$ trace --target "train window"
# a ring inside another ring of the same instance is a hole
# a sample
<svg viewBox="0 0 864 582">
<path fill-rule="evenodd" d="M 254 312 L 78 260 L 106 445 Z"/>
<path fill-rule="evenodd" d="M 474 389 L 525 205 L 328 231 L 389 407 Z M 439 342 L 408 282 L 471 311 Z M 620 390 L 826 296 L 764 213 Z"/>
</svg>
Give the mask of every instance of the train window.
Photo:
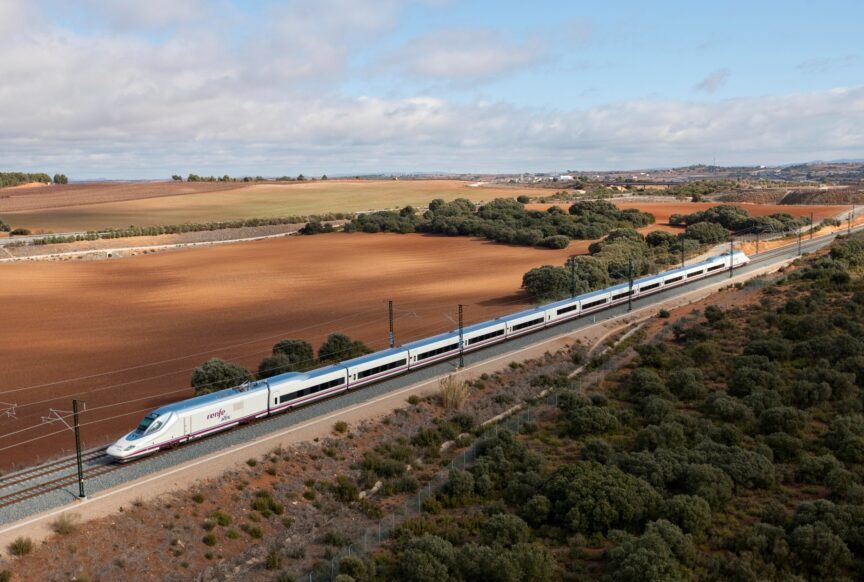
<svg viewBox="0 0 864 582">
<path fill-rule="evenodd" d="M 662 284 L 659 282 L 655 283 L 653 283 L 653 284 L 640 287 L 640 292 L 643 292 L 649 290 L 654 289 L 660 286 Z"/>
<path fill-rule="evenodd" d="M 613 301 L 627 296 L 632 294 L 634 292 L 629 290 L 617 294 L 612 296 Z"/>
<path fill-rule="evenodd" d="M 591 302 L 585 303 L 582 306 L 583 309 L 586 309 L 594 307 L 603 304 L 607 302 L 607 298 L 602 298 L 604 299 L 596 300 Z"/>
<path fill-rule="evenodd" d="M 458 348 L 458 342 L 453 344 L 449 344 L 427 352 L 422 353 L 417 356 L 417 361 L 421 361 L 440 354 L 455 350 Z"/>
<path fill-rule="evenodd" d="M 156 418 L 159 416 L 151 413 L 144 418 L 139 425 L 136 430 L 136 432 L 143 433 L 148 429 Z"/>
<path fill-rule="evenodd" d="M 560 315 L 574 311 L 578 309 L 578 303 L 573 305 L 558 309 L 556 312 L 556 315 Z"/>
<path fill-rule="evenodd" d="M 706 270 L 709 272 L 717 270 L 725 267 L 725 265 L 721 263 L 710 267 Z"/>
<path fill-rule="evenodd" d="M 667 285 L 673 283 L 680 281 L 683 279 L 683 276 L 676 276 L 678 277 L 671 278 L 665 281 Z"/>
<path fill-rule="evenodd" d="M 163 422 L 161 421 L 157 421 L 152 424 L 149 427 L 146 432 L 148 433 L 152 433 L 157 431 L 163 426 Z"/>
<path fill-rule="evenodd" d="M 358 373 L 358 378 L 364 378 L 389 370 L 404 366 L 406 365 L 407 361 L 403 359 L 378 366 L 377 367 L 365 370 Z"/>
<path fill-rule="evenodd" d="M 545 317 L 541 317 L 535 319 L 520 323 L 512 326 L 512 331 L 515 331 L 523 329 L 536 325 L 545 321 Z"/>
<path fill-rule="evenodd" d="M 502 336 L 505 330 L 501 329 L 493 332 L 488 333 L 475 337 L 466 340 L 466 345 L 470 345 L 496 337 Z"/>
<path fill-rule="evenodd" d="M 703 271 L 699 270 L 701 271 L 696 271 L 688 273 L 686 276 L 688 279 L 694 277 L 698 276 L 704 273 L 704 271 Z"/>
</svg>

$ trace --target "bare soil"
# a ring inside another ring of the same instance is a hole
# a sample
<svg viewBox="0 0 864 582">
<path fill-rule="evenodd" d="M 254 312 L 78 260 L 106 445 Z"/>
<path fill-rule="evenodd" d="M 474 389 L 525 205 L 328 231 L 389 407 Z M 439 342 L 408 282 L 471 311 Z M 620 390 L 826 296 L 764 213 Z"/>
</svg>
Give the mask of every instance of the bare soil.
<svg viewBox="0 0 864 582">
<path fill-rule="evenodd" d="M 71 435 L 57 424 L 40 424 L 51 408 L 69 409 L 72 396 L 87 401 L 82 430 L 87 447 L 106 442 L 128 430 L 147 410 L 192 395 L 188 383 L 192 369 L 212 356 L 232 360 L 254 370 L 276 341 L 290 337 L 307 339 L 317 347 L 330 332 L 344 332 L 378 349 L 387 346 L 387 299 L 396 302 L 396 341 L 403 343 L 454 328 L 458 303 L 465 304 L 466 323 L 483 320 L 530 305 L 527 296 L 519 291 L 523 273 L 542 264 L 562 264 L 570 254 L 586 249 L 589 241 L 559 251 L 500 245 L 480 240 L 414 235 L 338 234 L 284 238 L 136 257 L 122 260 L 18 263 L 3 265 L 0 281 L 0 312 L 6 332 L 0 336 L 0 363 L 3 373 L 0 401 L 17 404 L 17 418 L 0 417 L 0 462 L 4 468 L 30 463 L 71 450 Z"/>
</svg>

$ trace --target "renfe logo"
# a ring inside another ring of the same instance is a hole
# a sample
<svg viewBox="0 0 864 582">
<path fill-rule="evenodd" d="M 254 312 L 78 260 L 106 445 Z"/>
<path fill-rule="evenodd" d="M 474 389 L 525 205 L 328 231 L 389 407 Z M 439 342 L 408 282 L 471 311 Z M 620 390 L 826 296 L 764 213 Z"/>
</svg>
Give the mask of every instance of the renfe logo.
<svg viewBox="0 0 864 582">
<path fill-rule="evenodd" d="M 218 419 L 225 415 L 226 413 L 225 409 L 220 409 L 220 410 L 210 414 L 208 414 L 206 418 L 209 419 L 215 418 Z"/>
</svg>

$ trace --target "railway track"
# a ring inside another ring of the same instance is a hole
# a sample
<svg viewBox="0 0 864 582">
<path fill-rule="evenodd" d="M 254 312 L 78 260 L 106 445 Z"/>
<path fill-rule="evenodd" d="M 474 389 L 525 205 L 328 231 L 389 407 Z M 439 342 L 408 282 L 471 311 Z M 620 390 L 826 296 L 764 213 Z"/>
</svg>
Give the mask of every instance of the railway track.
<svg viewBox="0 0 864 582">
<path fill-rule="evenodd" d="M 36 467 L 0 477 L 0 510 L 49 493 L 69 487 L 74 487 L 77 483 L 77 463 L 74 456 L 55 461 Z M 84 481 L 110 473 L 144 460 L 153 459 L 169 452 L 171 449 L 159 451 L 140 460 L 134 460 L 121 465 L 113 462 L 107 455 L 104 447 L 84 453 L 81 460 L 84 464 Z M 792 243 L 751 256 L 751 264 L 765 263 L 783 257 L 789 258 L 790 252 L 797 243 Z M 802 240 L 801 252 L 810 252 L 826 245 L 838 235 L 833 233 L 809 240 Z M 279 417 L 269 417 L 254 421 L 247 424 L 266 423 Z M 854 231 L 864 230 L 863 226 L 852 229 Z M 70 489 L 69 493 L 74 496 L 77 492 Z M 738 273 L 740 269 L 735 269 L 734 273 Z"/>
<path fill-rule="evenodd" d="M 73 486 L 78 482 L 77 469 L 68 474 L 34 484 L 9 493 L 0 494 L 0 509 L 14 505 L 26 500 L 67 487 Z M 122 466 L 112 463 L 103 452 L 104 460 L 97 464 L 84 468 L 84 476 L 85 480 L 120 469 Z M 70 496 L 75 494 L 70 491 Z M 31 480 L 36 478 L 32 476 Z"/>
<path fill-rule="evenodd" d="M 34 480 L 56 473 L 62 472 L 71 468 L 75 468 L 77 463 L 74 457 L 68 458 L 68 457 L 35 467 L 6 475 L 0 478 L 0 491 L 19 484 Z M 99 449 L 87 452 L 82 454 L 82 462 L 86 463 L 106 457 L 105 447 Z"/>
</svg>

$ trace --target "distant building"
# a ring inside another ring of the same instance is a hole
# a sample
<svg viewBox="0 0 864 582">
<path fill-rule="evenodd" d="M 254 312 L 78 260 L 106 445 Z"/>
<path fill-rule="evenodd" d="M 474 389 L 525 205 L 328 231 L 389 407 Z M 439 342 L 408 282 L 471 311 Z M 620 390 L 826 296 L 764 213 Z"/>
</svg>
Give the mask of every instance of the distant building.
<svg viewBox="0 0 864 582">
<path fill-rule="evenodd" d="M 571 175 L 560 175 L 558 178 L 559 181 L 570 181 L 574 180 L 574 177 Z"/>
</svg>

